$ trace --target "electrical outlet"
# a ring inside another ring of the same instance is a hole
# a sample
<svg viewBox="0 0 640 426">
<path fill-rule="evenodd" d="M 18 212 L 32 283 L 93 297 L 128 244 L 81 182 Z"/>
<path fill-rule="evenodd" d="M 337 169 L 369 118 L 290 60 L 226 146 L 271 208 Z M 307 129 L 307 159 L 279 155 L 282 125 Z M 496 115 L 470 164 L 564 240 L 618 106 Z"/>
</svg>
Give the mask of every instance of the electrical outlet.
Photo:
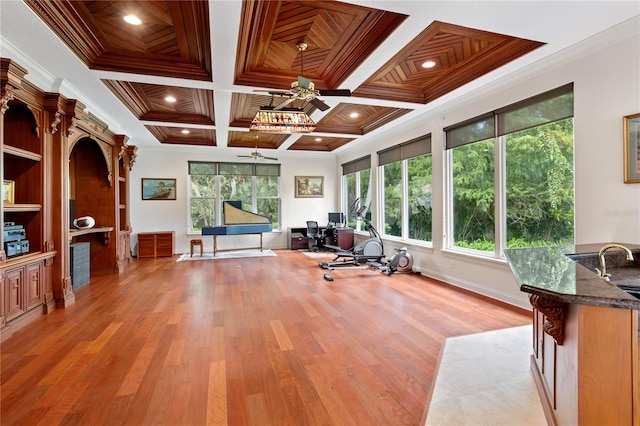
<svg viewBox="0 0 640 426">
<path fill-rule="evenodd" d="M 451 268 L 449 269 L 454 269 L 454 261 L 450 261 L 449 267 Z"/>
</svg>

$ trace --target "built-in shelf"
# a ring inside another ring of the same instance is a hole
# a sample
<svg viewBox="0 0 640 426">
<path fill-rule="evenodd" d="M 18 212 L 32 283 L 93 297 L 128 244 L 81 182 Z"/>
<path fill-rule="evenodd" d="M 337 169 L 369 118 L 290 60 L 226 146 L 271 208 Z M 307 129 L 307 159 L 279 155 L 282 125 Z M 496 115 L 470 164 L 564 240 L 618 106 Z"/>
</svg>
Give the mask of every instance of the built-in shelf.
<svg viewBox="0 0 640 426">
<path fill-rule="evenodd" d="M 87 229 L 73 229 L 69 231 L 69 240 L 71 241 L 72 238 L 84 235 L 95 234 L 101 234 L 101 236 L 105 245 L 109 243 L 110 237 L 110 233 L 115 229 L 112 227 L 95 227 Z"/>
<path fill-rule="evenodd" d="M 16 157 L 27 159 L 35 161 L 41 161 L 42 155 L 29 151 L 12 146 L 8 145 L 4 145 L 3 150 L 4 154 L 12 155 Z"/>
<path fill-rule="evenodd" d="M 17 212 L 37 212 L 41 211 L 41 204 L 14 204 L 4 203 L 4 213 Z"/>
</svg>

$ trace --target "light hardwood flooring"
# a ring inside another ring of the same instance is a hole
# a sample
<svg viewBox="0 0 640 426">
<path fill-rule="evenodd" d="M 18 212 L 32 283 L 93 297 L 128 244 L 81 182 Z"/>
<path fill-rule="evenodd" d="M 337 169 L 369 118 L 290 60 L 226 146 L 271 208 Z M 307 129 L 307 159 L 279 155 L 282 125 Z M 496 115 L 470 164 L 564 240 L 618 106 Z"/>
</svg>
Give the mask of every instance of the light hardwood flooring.
<svg viewBox="0 0 640 426">
<path fill-rule="evenodd" d="M 529 313 L 415 274 L 386 275 L 373 271 L 335 271 L 333 283 L 326 282 L 316 260 L 295 251 L 280 250 L 276 257 L 176 262 L 177 257 L 134 260 L 121 275 L 93 276 L 90 283 L 76 291 L 76 304 L 35 320 L 1 344 L 1 425 L 316 425 L 422 425 L 426 418 L 426 409 L 437 373 L 440 352 L 446 338 L 530 324 Z"/>
</svg>

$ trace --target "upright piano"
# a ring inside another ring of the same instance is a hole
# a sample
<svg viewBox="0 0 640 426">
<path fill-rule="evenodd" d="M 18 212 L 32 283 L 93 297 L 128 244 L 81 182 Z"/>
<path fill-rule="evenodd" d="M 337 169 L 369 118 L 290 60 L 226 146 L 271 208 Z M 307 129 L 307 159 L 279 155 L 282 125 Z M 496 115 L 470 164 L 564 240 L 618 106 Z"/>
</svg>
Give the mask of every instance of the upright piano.
<svg viewBox="0 0 640 426">
<path fill-rule="evenodd" d="M 223 226 L 206 226 L 202 228 L 202 235 L 213 235 L 213 255 L 215 256 L 217 252 L 241 250 L 244 249 L 258 249 L 263 250 L 263 232 L 272 232 L 272 224 L 269 217 L 247 211 L 241 208 L 241 201 L 223 201 Z M 246 235 L 249 234 L 255 234 L 259 235 L 260 243 L 259 247 L 247 247 L 221 250 L 217 248 L 217 237 L 224 235 Z"/>
</svg>

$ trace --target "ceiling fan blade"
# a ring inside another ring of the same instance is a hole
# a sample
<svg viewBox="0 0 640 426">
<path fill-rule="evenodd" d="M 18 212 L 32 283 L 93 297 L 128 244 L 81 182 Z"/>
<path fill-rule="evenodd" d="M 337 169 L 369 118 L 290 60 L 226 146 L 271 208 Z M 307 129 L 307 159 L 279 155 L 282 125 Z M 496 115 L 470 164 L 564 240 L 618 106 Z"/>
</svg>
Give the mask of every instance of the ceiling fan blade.
<svg viewBox="0 0 640 426">
<path fill-rule="evenodd" d="M 276 161 L 279 159 L 272 157 L 268 157 L 262 156 L 262 158 L 268 160 L 272 160 Z"/>
<path fill-rule="evenodd" d="M 311 81 L 308 79 L 302 76 L 298 76 L 298 86 L 303 88 L 305 89 L 309 89 L 311 84 Z"/>
<path fill-rule="evenodd" d="M 348 89 L 327 89 L 325 90 L 321 90 L 319 91 L 321 96 L 339 96 L 350 97 L 352 92 Z"/>
<path fill-rule="evenodd" d="M 251 158 L 254 156 L 250 155 L 237 155 L 237 157 L 242 158 Z"/>
<path fill-rule="evenodd" d="M 291 97 L 292 93 L 289 91 L 270 90 L 260 89 L 254 89 L 253 92 L 256 93 L 266 93 L 270 95 L 276 96 L 287 97 Z"/>
<path fill-rule="evenodd" d="M 297 98 L 295 97 L 291 97 L 274 108 L 274 110 L 280 110 L 291 103 Z"/>
<path fill-rule="evenodd" d="M 308 102 L 321 111 L 325 111 L 330 108 L 328 105 L 321 100 L 317 98 L 315 98 L 311 100 Z"/>
</svg>

